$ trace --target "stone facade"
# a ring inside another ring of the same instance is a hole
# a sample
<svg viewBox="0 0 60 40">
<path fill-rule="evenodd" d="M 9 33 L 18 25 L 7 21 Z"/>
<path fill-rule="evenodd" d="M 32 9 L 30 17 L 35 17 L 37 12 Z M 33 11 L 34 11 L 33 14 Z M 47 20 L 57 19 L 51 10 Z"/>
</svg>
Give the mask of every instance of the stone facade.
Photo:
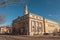
<svg viewBox="0 0 60 40">
<path fill-rule="evenodd" d="M 45 32 L 48 33 L 58 32 L 58 23 L 47 19 L 43 20 L 45 21 Z"/>
<path fill-rule="evenodd" d="M 13 32 L 14 33 L 18 34 L 16 33 L 21 34 L 28 34 L 27 31 L 28 31 L 29 23 L 29 19 L 28 15 L 23 15 L 25 16 L 19 17 L 15 20 L 14 20 L 12 24 L 14 25 L 12 25 L 13 27 L 12 26 L 13 30 L 12 28 Z"/>
<path fill-rule="evenodd" d="M 28 13 L 27 8 L 27 6 L 26 6 L 24 11 L 24 15 L 20 17 L 16 18 L 18 19 L 13 20 L 12 27 L 13 25 L 12 30 L 12 31 L 14 34 L 18 34 L 31 35 L 41 35 L 45 33 L 52 33 L 56 30 L 57 32 L 58 24 L 58 23 L 44 18 L 38 15 L 30 13 Z M 26 11 L 26 12 L 25 13 L 25 11 Z"/>
<path fill-rule="evenodd" d="M 43 17 L 30 13 L 29 16 L 29 28 L 30 30 L 29 31 L 30 35 L 39 35 L 44 33 L 44 26 L 43 21 Z"/>
</svg>

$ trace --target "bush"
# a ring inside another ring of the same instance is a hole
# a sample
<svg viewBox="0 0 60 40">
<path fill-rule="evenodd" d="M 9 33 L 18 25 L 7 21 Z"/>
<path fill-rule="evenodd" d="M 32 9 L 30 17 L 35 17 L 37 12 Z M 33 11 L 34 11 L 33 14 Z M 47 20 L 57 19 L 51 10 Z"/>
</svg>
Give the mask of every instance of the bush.
<svg viewBox="0 0 60 40">
<path fill-rule="evenodd" d="M 49 35 L 49 33 L 44 33 L 44 35 Z"/>
</svg>

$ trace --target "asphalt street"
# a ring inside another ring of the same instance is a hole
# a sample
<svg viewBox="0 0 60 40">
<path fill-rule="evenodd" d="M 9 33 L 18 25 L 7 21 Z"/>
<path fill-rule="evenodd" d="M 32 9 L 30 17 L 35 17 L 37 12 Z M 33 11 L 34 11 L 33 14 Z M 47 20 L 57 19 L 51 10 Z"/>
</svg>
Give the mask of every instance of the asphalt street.
<svg viewBox="0 0 60 40">
<path fill-rule="evenodd" d="M 35 36 L 27 36 L 17 35 L 19 36 L 11 35 L 0 35 L 0 40 L 60 40 L 60 37 L 56 36 L 57 37 L 49 36 L 37 36 L 39 37 Z"/>
</svg>

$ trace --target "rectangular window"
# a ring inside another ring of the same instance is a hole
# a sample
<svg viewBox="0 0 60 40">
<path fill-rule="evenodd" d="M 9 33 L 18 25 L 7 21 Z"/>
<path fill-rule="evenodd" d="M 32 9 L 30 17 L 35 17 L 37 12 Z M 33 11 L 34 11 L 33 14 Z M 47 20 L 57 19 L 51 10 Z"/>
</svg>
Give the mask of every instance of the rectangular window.
<svg viewBox="0 0 60 40">
<path fill-rule="evenodd" d="M 55 27 L 55 25 L 50 23 L 48 23 L 48 26 L 51 27 Z"/>
</svg>

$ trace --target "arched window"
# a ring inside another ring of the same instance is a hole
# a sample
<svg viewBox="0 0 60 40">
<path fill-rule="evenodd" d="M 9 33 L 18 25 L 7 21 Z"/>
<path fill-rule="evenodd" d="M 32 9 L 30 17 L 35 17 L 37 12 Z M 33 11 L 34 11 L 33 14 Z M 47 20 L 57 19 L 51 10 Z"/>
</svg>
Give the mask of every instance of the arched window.
<svg viewBox="0 0 60 40">
<path fill-rule="evenodd" d="M 31 23 L 31 32 L 35 32 L 35 21 L 32 20 Z"/>
<path fill-rule="evenodd" d="M 36 21 L 36 33 L 38 31 L 39 23 L 40 22 Z"/>
<path fill-rule="evenodd" d="M 38 32 L 41 32 L 42 30 L 42 22 L 39 22 Z"/>
</svg>

